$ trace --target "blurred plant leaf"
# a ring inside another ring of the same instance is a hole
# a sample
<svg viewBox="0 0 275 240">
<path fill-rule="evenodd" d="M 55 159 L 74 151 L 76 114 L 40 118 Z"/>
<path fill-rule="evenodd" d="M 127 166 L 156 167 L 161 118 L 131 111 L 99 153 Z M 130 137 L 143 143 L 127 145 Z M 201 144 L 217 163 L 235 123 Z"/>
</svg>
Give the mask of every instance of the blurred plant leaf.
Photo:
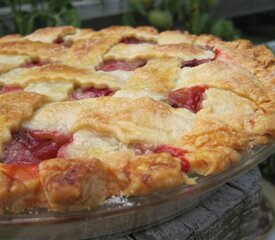
<svg viewBox="0 0 275 240">
<path fill-rule="evenodd" d="M 47 0 L 48 6 L 48 8 L 52 10 L 53 11 L 59 11 L 64 8 L 71 7 L 71 0 L 64 0 L 60 1 L 52 0 Z"/>
<path fill-rule="evenodd" d="M 189 31 L 194 34 L 200 34 L 204 32 L 207 28 L 210 22 L 211 18 L 209 14 L 208 13 L 204 13 L 199 15 L 194 15 L 190 20 Z"/>
<path fill-rule="evenodd" d="M 128 12 L 128 13 L 123 14 L 122 19 L 122 23 L 125 25 L 132 25 L 132 26 L 136 24 L 135 20 L 132 13 Z"/>
<path fill-rule="evenodd" d="M 169 10 L 169 12 L 179 20 L 181 20 L 183 17 L 183 1 L 181 0 L 166 0 L 166 4 L 163 6 L 165 6 L 165 10 Z"/>
<path fill-rule="evenodd" d="M 137 0 L 132 0 L 131 3 L 133 9 L 137 9 L 135 10 L 140 14 L 145 17 L 147 17 L 147 12 L 145 7 L 143 3 L 141 2 L 143 1 Z"/>
<path fill-rule="evenodd" d="M 220 19 L 215 21 L 210 30 L 210 33 L 218 37 L 220 37 L 225 40 L 231 40 L 237 37 L 237 32 L 234 27 L 232 22 L 228 20 L 222 19 Z"/>
<path fill-rule="evenodd" d="M 142 3 L 146 9 L 150 9 L 150 8 L 154 7 L 155 3 L 155 0 L 141 0 Z"/>
<path fill-rule="evenodd" d="M 69 8 L 65 13 L 64 15 L 65 23 L 71 25 L 73 25 L 75 27 L 80 27 L 81 23 L 80 17 L 79 16 L 77 12 L 74 8 Z"/>
<path fill-rule="evenodd" d="M 23 19 L 21 14 L 17 14 L 15 17 L 15 25 L 16 29 L 20 34 L 24 34 L 24 24 Z"/>
<path fill-rule="evenodd" d="M 156 27 L 162 30 L 170 29 L 173 25 L 173 17 L 171 13 L 169 11 L 165 10 L 153 10 L 149 12 L 148 19 L 151 24 Z"/>
<path fill-rule="evenodd" d="M 205 5 L 204 4 L 204 2 L 200 0 L 187 0 L 187 4 L 189 5 L 188 9 L 190 16 L 199 15 L 201 12 L 201 6 Z"/>
<path fill-rule="evenodd" d="M 35 15 L 33 15 L 29 17 L 25 20 L 25 27 L 24 34 L 28 34 L 32 32 L 34 28 L 34 23 Z"/>
<path fill-rule="evenodd" d="M 220 1 L 221 0 L 205 0 L 206 3 L 208 7 L 212 7 L 217 5 Z"/>
<path fill-rule="evenodd" d="M 37 1 L 35 0 L 30 0 L 30 4 L 32 5 L 32 9 L 35 10 L 37 10 Z"/>
<path fill-rule="evenodd" d="M 60 1 L 52 0 L 42 0 L 38 1 L 34 0 L 29 0 L 31 8 L 29 11 L 23 11 L 21 8 L 21 0 L 5 0 L 8 6 L 10 6 L 12 13 L 14 17 L 14 24 L 16 31 L 23 35 L 28 34 L 35 30 L 36 28 L 50 26 L 65 25 L 72 25 L 76 27 L 80 27 L 81 23 L 79 16 L 76 10 L 72 4 L 71 5 L 72 0 L 64 0 Z"/>
</svg>

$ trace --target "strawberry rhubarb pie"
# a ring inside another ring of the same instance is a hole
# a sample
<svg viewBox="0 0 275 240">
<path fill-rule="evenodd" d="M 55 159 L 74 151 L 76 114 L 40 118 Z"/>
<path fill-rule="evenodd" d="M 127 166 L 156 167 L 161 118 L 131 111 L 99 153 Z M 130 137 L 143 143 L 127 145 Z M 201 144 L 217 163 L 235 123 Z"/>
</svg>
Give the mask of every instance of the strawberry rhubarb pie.
<svg viewBox="0 0 275 240">
<path fill-rule="evenodd" d="M 0 212 L 20 212 L 31 209 L 45 208 L 51 211 L 65 211 L 89 209 L 101 204 L 110 197 L 121 195 L 130 196 L 147 195 L 153 192 L 171 189 L 183 184 L 195 184 L 195 179 L 189 176 L 209 175 L 221 172 L 239 163 L 248 148 L 254 145 L 266 144 L 274 140 L 275 134 L 275 59 L 271 51 L 263 46 L 253 46 L 248 40 L 238 40 L 231 42 L 225 42 L 210 35 L 195 36 L 185 32 L 173 31 L 158 32 L 150 27 L 112 27 L 96 31 L 66 26 L 40 29 L 27 36 L 11 35 L 0 38 Z"/>
</svg>

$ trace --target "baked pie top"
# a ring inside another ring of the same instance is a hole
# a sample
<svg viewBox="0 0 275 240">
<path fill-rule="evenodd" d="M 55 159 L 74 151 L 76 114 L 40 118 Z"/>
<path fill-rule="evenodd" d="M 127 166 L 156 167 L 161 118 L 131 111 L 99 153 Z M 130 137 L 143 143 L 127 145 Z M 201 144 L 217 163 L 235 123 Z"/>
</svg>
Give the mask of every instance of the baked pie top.
<svg viewBox="0 0 275 240">
<path fill-rule="evenodd" d="M 65 26 L 40 29 L 27 36 L 11 35 L 0 38 L 0 205 L 1 211 L 19 212 L 26 209 L 43 207 L 53 211 L 89 209 L 99 204 L 112 195 L 145 195 L 153 192 L 172 188 L 181 184 L 195 184 L 195 179 L 188 177 L 188 173 L 207 175 L 223 171 L 238 163 L 248 147 L 273 141 L 275 134 L 275 59 L 271 51 L 262 46 L 253 47 L 248 40 L 238 40 L 231 42 L 224 42 L 210 35 L 195 36 L 185 32 L 173 31 L 158 32 L 150 27 L 112 27 L 96 31 Z"/>
</svg>

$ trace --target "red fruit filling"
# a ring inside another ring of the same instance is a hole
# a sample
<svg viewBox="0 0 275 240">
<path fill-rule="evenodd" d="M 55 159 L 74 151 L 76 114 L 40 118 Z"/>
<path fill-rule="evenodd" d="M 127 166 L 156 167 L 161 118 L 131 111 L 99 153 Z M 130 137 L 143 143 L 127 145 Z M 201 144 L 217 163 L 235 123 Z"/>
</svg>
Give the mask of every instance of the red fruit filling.
<svg viewBox="0 0 275 240">
<path fill-rule="evenodd" d="M 47 61 L 33 60 L 33 61 L 25 65 L 24 67 L 27 68 L 40 67 L 48 64 L 51 62 Z"/>
<path fill-rule="evenodd" d="M 57 157 L 57 153 L 61 146 L 69 142 L 70 138 L 67 137 L 62 134 L 56 132 L 40 131 L 34 131 L 23 130 L 12 134 L 12 139 L 10 143 L 5 146 L 4 151 L 4 158 L 3 162 L 8 164 L 23 165 L 28 165 L 37 164 L 44 160 Z"/>
<path fill-rule="evenodd" d="M 220 49 L 216 49 L 214 50 L 215 56 L 214 60 L 219 59 L 221 59 L 229 61 L 233 61 L 233 58 L 232 57 L 228 55 L 223 53 Z"/>
<path fill-rule="evenodd" d="M 152 151 L 155 153 L 169 153 L 172 157 L 176 157 L 180 159 L 181 160 L 182 170 L 182 171 L 186 172 L 190 171 L 190 165 L 189 161 L 185 158 L 185 154 L 188 152 L 182 149 L 166 145 L 161 145 L 157 147 Z"/>
<path fill-rule="evenodd" d="M 176 108 L 186 108 L 196 113 L 201 109 L 201 104 L 204 98 L 204 94 L 208 87 L 204 85 L 199 85 L 188 88 L 183 88 L 173 91 L 170 92 L 168 96 L 168 101 L 170 105 Z"/>
<path fill-rule="evenodd" d="M 69 41 L 65 41 L 64 38 L 60 37 L 59 37 L 53 41 L 53 43 L 64 46 L 64 47 L 69 48 L 72 46 L 73 42 Z"/>
<path fill-rule="evenodd" d="M 144 40 L 138 39 L 134 37 L 131 37 L 123 39 L 119 42 L 121 43 L 128 44 L 145 44 L 143 43 L 152 44 L 157 44 L 153 41 L 148 40 Z"/>
<path fill-rule="evenodd" d="M 189 61 L 185 61 L 182 63 L 182 67 L 194 67 L 204 63 L 205 63 L 215 60 L 210 58 L 208 59 L 194 59 Z"/>
<path fill-rule="evenodd" d="M 98 67 L 97 70 L 99 70 L 106 71 L 106 72 L 118 70 L 131 71 L 135 70 L 135 69 L 143 66 L 147 63 L 146 62 L 145 60 L 138 59 L 140 60 L 136 60 L 128 62 L 120 60 L 111 60 L 103 62 L 103 64 Z"/>
<path fill-rule="evenodd" d="M 0 85 L 0 94 L 6 93 L 7 92 L 11 92 L 22 91 L 22 88 L 16 87 L 3 86 L 1 87 Z"/>
<path fill-rule="evenodd" d="M 211 49 L 214 53 L 215 54 L 213 58 L 203 59 L 194 59 L 187 61 L 182 62 L 182 68 L 185 67 L 195 67 L 201 64 L 202 64 L 213 61 L 217 59 L 221 58 L 229 60 L 231 59 L 230 57 L 222 53 L 221 50 L 217 49 L 214 49 L 216 50 Z"/>
<path fill-rule="evenodd" d="M 38 164 L 21 165 L 9 164 L 5 164 L 3 168 L 3 170 L 7 176 L 13 180 L 27 181 L 36 178 L 38 178 L 39 173 L 38 168 Z"/>
<path fill-rule="evenodd" d="M 219 49 L 215 49 L 214 51 L 215 55 L 214 59 L 215 57 L 215 60 L 219 58 L 222 54 L 221 50 Z"/>
<path fill-rule="evenodd" d="M 105 88 L 99 89 L 92 87 L 91 88 L 85 89 L 83 89 L 79 88 L 74 91 L 69 97 L 70 100 L 77 100 L 91 98 L 95 98 L 103 96 L 109 96 L 114 94 L 114 91 L 109 89 L 110 88 Z"/>
</svg>

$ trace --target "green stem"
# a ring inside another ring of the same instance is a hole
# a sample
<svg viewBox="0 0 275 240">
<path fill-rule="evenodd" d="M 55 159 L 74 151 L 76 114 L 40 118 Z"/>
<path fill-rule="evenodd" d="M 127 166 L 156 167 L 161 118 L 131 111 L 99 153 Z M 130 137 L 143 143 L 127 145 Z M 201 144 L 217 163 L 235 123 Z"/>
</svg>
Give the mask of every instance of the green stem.
<svg viewBox="0 0 275 240">
<path fill-rule="evenodd" d="M 16 5 L 14 1 L 12 0 L 8 0 L 6 1 L 8 6 L 10 6 L 12 12 L 15 17 L 17 13 Z"/>
</svg>

